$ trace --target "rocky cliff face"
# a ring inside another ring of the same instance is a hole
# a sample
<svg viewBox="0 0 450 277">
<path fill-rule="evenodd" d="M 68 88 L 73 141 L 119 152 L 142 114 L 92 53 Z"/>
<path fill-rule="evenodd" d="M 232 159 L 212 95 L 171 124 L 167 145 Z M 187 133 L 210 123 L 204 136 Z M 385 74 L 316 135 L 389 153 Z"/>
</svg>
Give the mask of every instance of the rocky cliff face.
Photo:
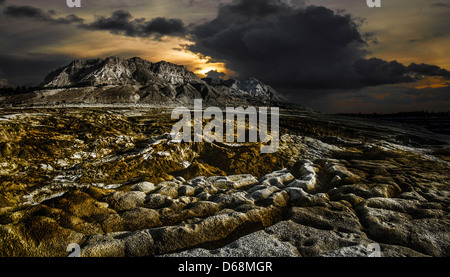
<svg viewBox="0 0 450 277">
<path fill-rule="evenodd" d="M 151 65 L 151 70 L 154 74 L 165 82 L 176 85 L 178 84 L 195 83 L 203 83 L 194 73 L 188 70 L 183 66 L 178 65 L 170 63 L 165 61 L 159 62 Z"/>
<path fill-rule="evenodd" d="M 50 88 L 73 87 L 109 85 L 140 85 L 161 84 L 165 83 L 178 84 L 199 80 L 193 73 L 188 71 L 184 67 L 169 63 L 163 61 L 155 64 L 140 58 L 123 59 L 115 57 L 111 57 L 104 59 L 82 60 L 74 61 L 68 65 L 52 72 L 45 79 L 43 87 Z"/>
<path fill-rule="evenodd" d="M 244 80 L 231 80 L 223 81 L 207 79 L 201 80 L 192 72 L 182 66 L 164 61 L 153 63 L 140 58 L 125 59 L 114 57 L 110 57 L 105 59 L 77 60 L 64 67 L 58 69 L 49 74 L 42 85 L 43 90 L 38 91 L 28 95 L 7 99 L 6 102 L 40 104 L 126 104 L 192 104 L 192 99 L 202 99 L 212 104 L 225 104 L 238 103 L 242 105 L 278 105 L 288 101 L 273 89 L 254 78 L 248 78 Z"/>
</svg>

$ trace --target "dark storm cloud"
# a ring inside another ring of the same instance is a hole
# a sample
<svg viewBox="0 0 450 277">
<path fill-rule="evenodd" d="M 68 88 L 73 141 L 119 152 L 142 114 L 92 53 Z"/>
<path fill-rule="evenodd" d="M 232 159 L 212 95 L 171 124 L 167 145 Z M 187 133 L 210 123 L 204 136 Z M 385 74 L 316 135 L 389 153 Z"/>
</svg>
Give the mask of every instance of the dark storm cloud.
<svg viewBox="0 0 450 277">
<path fill-rule="evenodd" d="M 296 9 L 279 1 L 262 0 L 252 1 L 240 0 L 220 7 L 218 17 L 193 29 L 195 44 L 189 50 L 226 62 L 228 67 L 243 76 L 253 75 L 274 86 L 299 87 L 342 87 L 350 86 L 355 74 L 352 67 L 354 61 L 365 55 L 363 48 L 365 42 L 359 32 L 358 27 L 350 16 L 337 15 L 332 11 L 324 7 L 310 6 L 304 9 Z"/>
<path fill-rule="evenodd" d="M 89 24 L 83 25 L 83 28 L 94 30 L 103 30 L 108 31 L 114 34 L 119 34 L 132 37 L 168 36 L 183 36 L 188 32 L 183 22 L 179 19 L 170 19 L 159 17 L 149 20 L 142 18 L 133 19 L 133 17 L 127 10 L 117 10 L 112 13 L 111 17 L 100 16 L 93 22 Z"/>
<path fill-rule="evenodd" d="M 212 70 L 208 72 L 207 71 L 206 75 L 208 78 L 217 79 L 223 79 L 226 75 L 226 74 L 222 72 L 218 72 L 217 70 Z"/>
<path fill-rule="evenodd" d="M 358 75 L 358 80 L 361 85 L 373 86 L 385 84 L 395 84 L 397 83 L 412 82 L 416 80 L 413 77 L 409 75 L 410 70 L 404 65 L 396 61 L 388 62 L 381 59 L 375 58 L 370 59 L 361 59 L 355 62 L 354 68 Z"/>
<path fill-rule="evenodd" d="M 47 12 L 35 7 L 29 6 L 7 6 L 3 13 L 8 16 L 19 18 L 29 18 L 54 24 L 62 24 L 83 23 L 85 20 L 73 14 L 69 15 L 65 17 L 55 17 L 55 11 L 51 10 Z"/>
<path fill-rule="evenodd" d="M 372 58 L 370 59 L 361 59 L 355 62 L 354 67 L 358 75 L 358 78 L 361 86 L 374 86 L 386 84 L 408 83 L 416 81 L 428 76 L 436 76 L 443 77 L 450 80 L 450 72 L 435 65 L 421 64 L 417 64 L 413 63 L 408 66 L 406 66 L 396 61 L 389 62 L 376 58 Z"/>
<path fill-rule="evenodd" d="M 228 67 L 243 77 L 253 75 L 275 87 L 294 88 L 344 89 L 415 81 L 423 75 L 438 74 L 446 76 L 445 70 L 429 65 L 412 65 L 408 67 L 397 62 L 389 62 L 379 59 L 366 59 L 367 36 L 359 31 L 358 21 L 349 15 L 335 13 L 328 8 L 315 6 L 304 7 L 300 5 L 293 7 L 281 1 L 273 0 L 235 0 L 228 4 L 220 5 L 217 18 L 193 28 L 192 34 L 195 44 L 187 47 L 192 52 L 211 57 L 215 60 L 226 62 Z"/>
<path fill-rule="evenodd" d="M 159 17 L 149 20 L 142 18 L 134 18 L 127 10 L 120 10 L 114 11 L 110 17 L 98 16 L 94 22 L 86 24 L 84 19 L 72 14 L 65 17 L 56 17 L 54 10 L 46 11 L 30 6 L 7 6 L 3 13 L 8 16 L 18 18 L 28 18 L 53 24 L 77 24 L 78 27 L 89 30 L 101 30 L 108 31 L 114 34 L 122 35 L 132 37 L 149 37 L 153 36 L 158 38 L 164 36 L 183 36 L 187 34 L 187 29 L 182 20 L 178 19 L 168 19 L 163 17 Z"/>
<path fill-rule="evenodd" d="M 417 64 L 413 63 L 407 67 L 413 73 L 421 74 L 427 76 L 439 76 L 444 77 L 448 79 L 450 79 L 450 72 L 435 65 L 430 65 L 422 63 L 423 64 Z"/>
<path fill-rule="evenodd" d="M 450 4 L 448 3 L 443 3 L 437 2 L 439 3 L 435 3 L 431 4 L 431 6 L 436 7 L 450 7 Z"/>
</svg>

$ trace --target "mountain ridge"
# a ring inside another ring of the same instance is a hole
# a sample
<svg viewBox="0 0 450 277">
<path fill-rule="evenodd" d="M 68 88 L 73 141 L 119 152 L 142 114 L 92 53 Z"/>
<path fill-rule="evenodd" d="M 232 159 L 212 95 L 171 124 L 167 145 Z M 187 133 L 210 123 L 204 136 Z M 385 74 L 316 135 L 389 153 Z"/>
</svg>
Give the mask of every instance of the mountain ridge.
<svg viewBox="0 0 450 277">
<path fill-rule="evenodd" d="M 230 79 L 226 80 L 220 80 L 200 79 L 197 75 L 190 71 L 186 67 L 165 61 L 154 63 L 138 57 L 126 59 L 117 57 L 107 57 L 94 59 L 76 60 L 51 72 L 45 77 L 44 81 L 36 91 L 22 95 L 15 95 L 2 99 L 5 103 L 14 104 L 18 103 L 38 105 L 79 104 L 148 104 L 169 105 L 190 104 L 193 99 L 202 99 L 209 104 L 221 104 L 225 105 L 235 103 L 246 105 L 263 105 L 278 106 L 288 103 L 287 99 L 269 86 L 252 77 L 241 80 Z"/>
<path fill-rule="evenodd" d="M 173 84 L 179 84 L 187 82 L 201 81 L 196 75 L 182 66 L 163 61 L 157 63 L 153 63 L 138 57 L 134 57 L 129 59 L 124 59 L 116 57 L 109 57 L 104 59 L 74 60 L 69 65 L 61 67 L 53 71 L 45 77 L 44 82 L 41 86 L 46 88 L 77 87 L 91 85 L 91 86 L 106 85 L 146 85 L 167 82 Z"/>
</svg>

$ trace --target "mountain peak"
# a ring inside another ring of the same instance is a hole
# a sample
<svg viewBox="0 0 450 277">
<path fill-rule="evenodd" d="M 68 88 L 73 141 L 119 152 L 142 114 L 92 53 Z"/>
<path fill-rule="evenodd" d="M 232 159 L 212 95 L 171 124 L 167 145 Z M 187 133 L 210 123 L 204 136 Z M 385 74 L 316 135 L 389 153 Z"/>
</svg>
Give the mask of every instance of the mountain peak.
<svg viewBox="0 0 450 277">
<path fill-rule="evenodd" d="M 143 85 L 167 83 L 176 84 L 188 83 L 192 82 L 197 83 L 202 81 L 196 75 L 188 70 L 183 66 L 178 65 L 164 61 L 153 63 L 138 57 L 127 59 L 116 57 L 108 57 L 103 59 L 77 60 L 73 61 L 68 65 L 58 69 L 49 74 L 45 79 L 43 87 L 67 87 L 88 86 L 111 85 Z"/>
<path fill-rule="evenodd" d="M 118 57 L 109 57 L 87 60 L 76 60 L 67 65 L 52 72 L 46 77 L 42 88 L 67 88 L 58 92 L 52 91 L 49 96 L 41 97 L 39 101 L 69 103 L 73 102 L 84 103 L 139 103 L 191 103 L 193 99 L 203 99 L 215 104 L 236 103 L 243 103 L 259 105 L 282 104 L 288 101 L 272 88 L 253 77 L 249 77 L 243 80 L 225 80 L 199 79 L 195 74 L 184 67 L 164 60 L 154 63 L 138 57 L 126 59 Z"/>
<path fill-rule="evenodd" d="M 152 64 L 151 71 L 157 75 L 160 78 L 166 82 L 173 84 L 193 83 L 197 83 L 202 82 L 194 73 L 186 69 L 184 66 L 171 63 L 163 60 L 157 63 Z"/>
</svg>

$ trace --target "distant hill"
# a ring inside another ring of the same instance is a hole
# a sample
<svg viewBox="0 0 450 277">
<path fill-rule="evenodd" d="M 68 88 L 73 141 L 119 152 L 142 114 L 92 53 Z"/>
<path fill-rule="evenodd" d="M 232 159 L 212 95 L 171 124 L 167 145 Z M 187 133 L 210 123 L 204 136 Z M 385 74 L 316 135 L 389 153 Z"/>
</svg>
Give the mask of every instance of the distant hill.
<svg viewBox="0 0 450 277">
<path fill-rule="evenodd" d="M 12 85 L 8 82 L 8 80 L 0 78 L 0 88 L 11 88 L 14 86 Z"/>
</svg>

